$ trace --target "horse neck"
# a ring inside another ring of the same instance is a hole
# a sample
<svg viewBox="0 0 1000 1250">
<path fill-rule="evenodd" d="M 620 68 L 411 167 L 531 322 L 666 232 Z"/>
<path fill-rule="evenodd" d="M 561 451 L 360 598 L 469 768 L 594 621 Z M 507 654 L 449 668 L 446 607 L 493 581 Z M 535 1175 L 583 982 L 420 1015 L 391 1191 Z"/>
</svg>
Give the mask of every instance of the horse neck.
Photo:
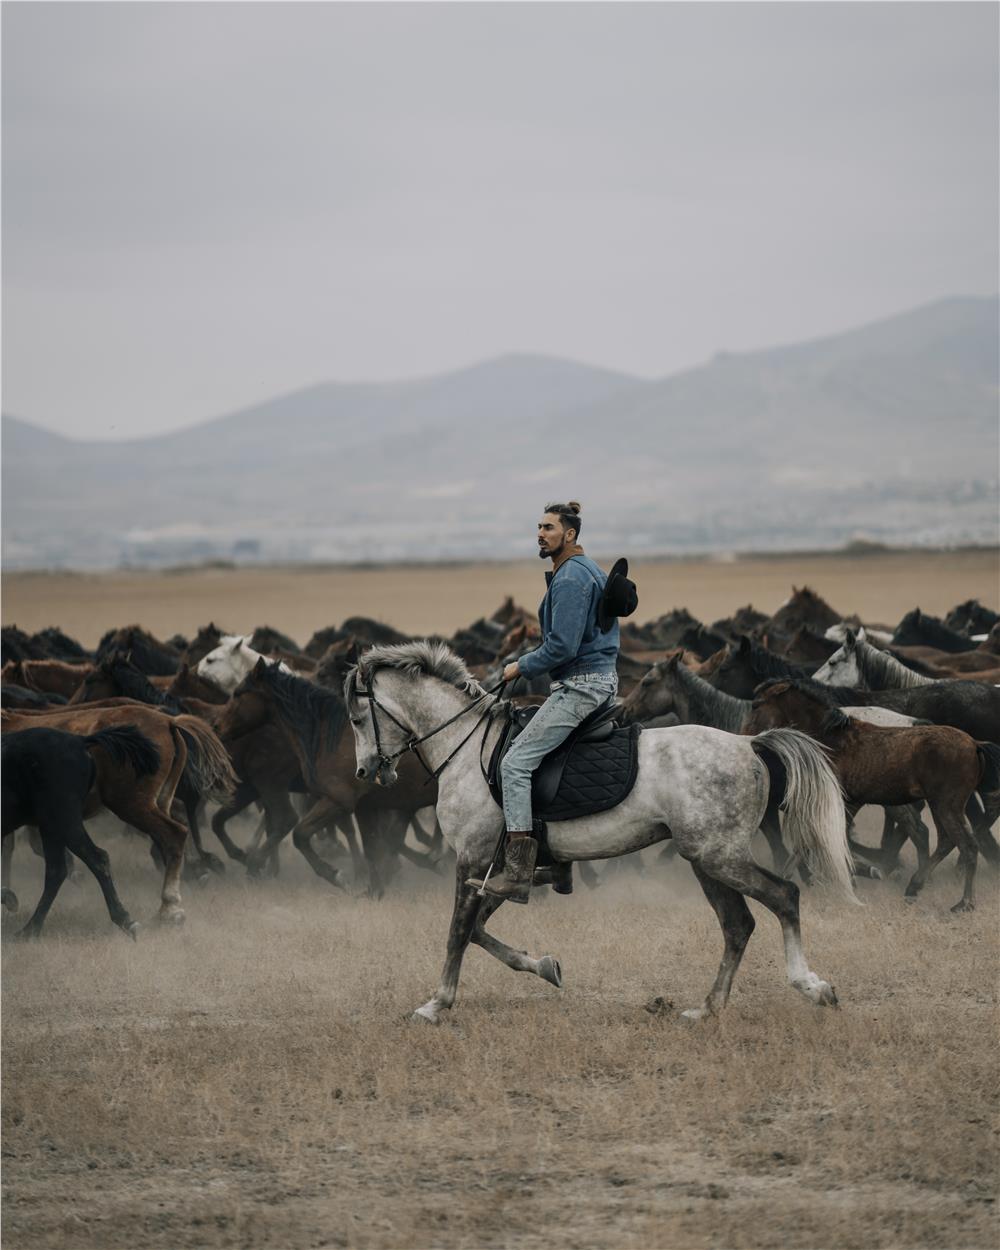
<svg viewBox="0 0 1000 1250">
<path fill-rule="evenodd" d="M 473 697 L 437 679 L 425 676 L 411 679 L 382 669 L 378 674 L 378 682 L 386 680 L 389 695 L 396 706 L 392 711 L 417 739 L 432 734 L 418 749 L 422 758 L 432 770 L 439 768 L 470 732 L 489 705 L 488 700 L 481 700 L 477 705 Z M 482 741 L 482 729 L 466 743 L 467 748 L 475 743 L 477 753 Z M 465 708 L 470 709 L 451 724 L 431 733 Z M 442 783 L 451 771 L 450 767 L 442 775 Z M 474 773 L 479 777 L 478 762 Z"/>
<path fill-rule="evenodd" d="M 879 651 L 869 644 L 859 641 L 855 650 L 860 675 L 869 688 L 873 690 L 891 688 L 906 689 L 933 683 L 933 679 L 923 677 L 909 669 L 892 656 Z"/>
<path fill-rule="evenodd" d="M 685 721 L 736 732 L 741 728 L 750 709 L 750 703 L 719 690 L 692 672 L 678 665 L 676 670 L 677 688 L 686 705 Z"/>
</svg>

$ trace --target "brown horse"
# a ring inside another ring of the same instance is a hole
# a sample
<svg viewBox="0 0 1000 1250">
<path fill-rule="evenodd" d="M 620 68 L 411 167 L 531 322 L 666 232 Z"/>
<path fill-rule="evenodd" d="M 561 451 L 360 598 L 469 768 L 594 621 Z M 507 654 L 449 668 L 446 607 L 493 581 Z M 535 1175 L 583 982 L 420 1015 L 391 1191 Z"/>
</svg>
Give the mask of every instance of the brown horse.
<svg viewBox="0 0 1000 1250">
<path fill-rule="evenodd" d="M 224 705 L 229 697 L 215 685 L 202 677 L 186 662 L 181 664 L 177 673 L 165 688 L 165 693 L 173 698 L 181 700 L 195 699 L 207 704 Z M 159 685 L 159 681 L 154 681 L 154 685 Z"/>
<path fill-rule="evenodd" d="M 231 839 L 226 828 L 227 822 L 257 799 L 264 806 L 266 827 L 285 836 L 297 819 L 288 794 L 298 778 L 298 762 L 280 734 L 264 729 L 253 735 L 246 735 L 228 749 L 238 780 L 235 790 L 212 817 L 211 826 L 230 859 L 247 864 L 246 852 Z M 194 689 L 212 694 L 212 702 L 192 697 L 179 697 L 157 688 L 153 679 L 145 677 L 125 656 L 113 652 L 89 673 L 70 705 L 85 704 L 121 696 L 154 706 L 170 715 L 187 714 L 197 716 L 216 730 L 228 698 L 211 683 L 191 672 L 184 664 L 170 684 L 170 688 Z M 223 871 L 218 859 L 203 850 L 198 815 L 200 796 L 183 778 L 177 796 L 184 806 L 191 834 L 204 866 L 216 872 Z M 272 870 L 277 871 L 277 857 L 272 859 Z"/>
<path fill-rule="evenodd" d="M 975 791 L 1000 789 L 1000 748 L 990 743 L 978 743 L 959 729 L 935 725 L 899 729 L 879 727 L 854 720 L 812 686 L 793 679 L 776 678 L 759 686 L 743 733 L 754 734 L 776 727 L 796 728 L 809 734 L 829 750 L 831 763 L 841 782 L 850 814 L 863 804 L 900 805 L 922 799 L 928 803 L 938 831 L 938 844 L 928 863 L 920 866 L 905 890 L 908 899 L 916 896 L 937 864 L 956 846 L 965 876 L 964 894 L 952 911 L 973 910 L 977 844 L 964 810 Z"/>
<path fill-rule="evenodd" d="M 317 874 L 339 887 L 339 872 L 316 853 L 311 839 L 325 825 L 332 824 L 345 832 L 352 817 L 357 821 L 370 874 L 370 892 L 380 898 L 384 891 L 380 866 L 385 848 L 402 855 L 427 868 L 434 863 L 405 845 L 405 831 L 419 810 L 437 803 L 437 783 L 431 783 L 415 758 L 406 755 L 400 765 L 400 784 L 391 788 L 375 787 L 356 778 L 355 748 L 342 693 L 281 671 L 279 666 L 262 658 L 233 693 L 219 726 L 220 735 L 231 749 L 242 736 L 267 725 L 279 728 L 296 755 L 307 790 L 325 803 L 315 805 L 292 829 L 293 842 Z M 279 845 L 286 832 L 270 833 L 264 845 L 248 857 L 248 867 L 258 871 L 265 857 Z"/>
<path fill-rule="evenodd" d="M 19 685 L 29 690 L 60 695 L 68 699 L 73 696 L 93 666 L 85 663 L 77 664 L 54 660 L 23 660 L 7 662 L 0 671 L 1 682 Z"/>
<path fill-rule="evenodd" d="M 54 728 L 87 736 L 112 727 L 132 725 L 155 745 L 160 763 L 154 773 L 140 779 L 123 776 L 102 789 L 102 797 L 109 809 L 127 823 L 149 836 L 159 851 L 164 865 L 160 915 L 162 920 L 179 923 L 185 918 L 181 905 L 180 880 L 188 829 L 169 814 L 176 791 L 189 759 L 205 793 L 212 790 L 222 797 L 235 781 L 229 761 L 217 738 L 205 724 L 190 715 L 173 717 L 133 700 L 112 700 L 111 706 L 85 705 L 36 713 L 0 712 L 0 726 L 4 731 L 40 727 Z"/>
</svg>

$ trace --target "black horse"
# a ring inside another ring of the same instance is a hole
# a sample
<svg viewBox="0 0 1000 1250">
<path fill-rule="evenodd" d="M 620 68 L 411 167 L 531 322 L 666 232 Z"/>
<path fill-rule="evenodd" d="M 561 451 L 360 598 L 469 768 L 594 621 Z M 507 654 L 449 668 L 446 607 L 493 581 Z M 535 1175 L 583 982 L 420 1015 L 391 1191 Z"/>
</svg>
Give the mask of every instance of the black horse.
<svg viewBox="0 0 1000 1250">
<path fill-rule="evenodd" d="M 50 728 L 27 729 L 5 734 L 0 742 L 2 765 L 2 833 L 4 840 L 25 824 L 38 827 L 45 860 L 44 890 L 31 918 L 20 934 L 27 936 L 40 936 L 46 916 L 67 874 L 66 855 L 67 849 L 83 861 L 98 881 L 113 922 L 134 938 L 138 928 L 119 898 L 110 871 L 108 855 L 92 841 L 83 823 L 84 811 L 93 790 L 99 791 L 99 768 L 130 769 L 137 779 L 150 775 L 159 768 L 160 758 L 156 746 L 132 725 L 102 730 L 86 737 Z M 16 904 L 16 899 L 5 897 L 5 904 Z"/>
</svg>

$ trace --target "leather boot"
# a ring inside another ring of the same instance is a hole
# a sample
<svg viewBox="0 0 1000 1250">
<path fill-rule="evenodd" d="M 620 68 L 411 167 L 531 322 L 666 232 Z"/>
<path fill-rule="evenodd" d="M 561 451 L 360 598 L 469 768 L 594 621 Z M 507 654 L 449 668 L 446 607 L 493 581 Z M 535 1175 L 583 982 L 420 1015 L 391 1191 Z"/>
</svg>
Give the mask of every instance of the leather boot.
<svg viewBox="0 0 1000 1250">
<path fill-rule="evenodd" d="M 508 830 L 503 871 L 490 874 L 488 880 L 476 879 L 470 879 L 465 884 L 477 889 L 485 888 L 485 894 L 508 901 L 528 904 L 538 846 L 537 840 L 529 834 Z"/>
</svg>

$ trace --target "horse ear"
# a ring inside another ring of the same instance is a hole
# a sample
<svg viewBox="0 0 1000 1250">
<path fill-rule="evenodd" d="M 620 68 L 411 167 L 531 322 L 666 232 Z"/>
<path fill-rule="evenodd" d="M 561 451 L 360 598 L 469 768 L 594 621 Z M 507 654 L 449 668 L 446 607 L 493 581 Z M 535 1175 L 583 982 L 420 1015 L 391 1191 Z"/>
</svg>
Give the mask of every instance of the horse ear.
<svg viewBox="0 0 1000 1250">
<path fill-rule="evenodd" d="M 858 640 L 857 636 L 853 630 L 848 626 L 845 630 L 844 644 L 848 650 L 853 650 Z"/>
<path fill-rule="evenodd" d="M 189 666 L 186 662 L 182 662 L 177 675 L 180 677 L 185 676 L 189 674 Z"/>
<path fill-rule="evenodd" d="M 678 668 L 681 659 L 682 653 L 681 651 L 676 651 L 668 656 L 666 662 L 666 671 L 671 672 L 676 672 Z"/>
<path fill-rule="evenodd" d="M 230 645 L 229 650 L 232 652 L 239 650 L 243 642 L 243 636 L 236 636 L 232 644 Z"/>
<path fill-rule="evenodd" d="M 253 675 L 256 677 L 260 677 L 266 672 L 268 665 L 265 657 L 262 654 L 259 658 L 253 670 Z"/>
<path fill-rule="evenodd" d="M 741 635 L 739 642 L 739 652 L 742 654 L 749 654 L 751 649 L 750 638 L 746 635 Z"/>
</svg>

